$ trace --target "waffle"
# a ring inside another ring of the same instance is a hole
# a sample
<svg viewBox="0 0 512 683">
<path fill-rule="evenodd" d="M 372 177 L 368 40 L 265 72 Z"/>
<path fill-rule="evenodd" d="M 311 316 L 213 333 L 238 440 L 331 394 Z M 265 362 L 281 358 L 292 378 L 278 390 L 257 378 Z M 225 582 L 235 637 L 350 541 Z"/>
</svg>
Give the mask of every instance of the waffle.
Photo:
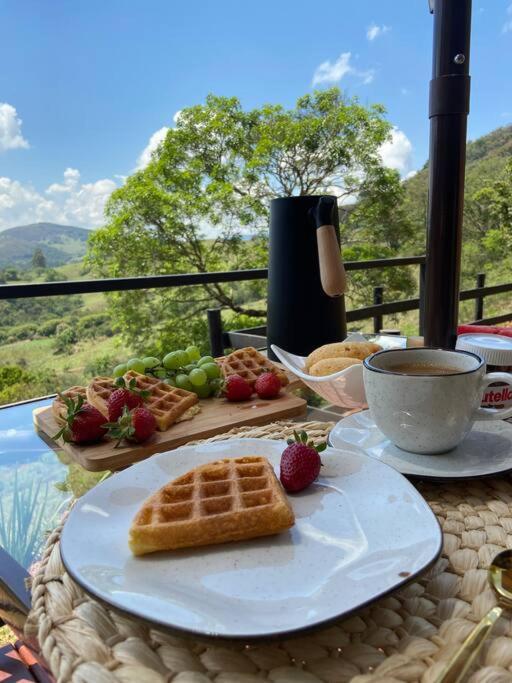
<svg viewBox="0 0 512 683">
<path fill-rule="evenodd" d="M 294 524 L 294 514 L 272 467 L 266 458 L 253 456 L 214 461 L 196 468 L 170 482 L 145 501 L 132 523 L 129 534 L 129 547 L 136 556 L 157 551 L 223 543 L 279 533 Z"/>
<path fill-rule="evenodd" d="M 140 390 L 144 390 L 149 392 L 149 396 L 144 400 L 144 405 L 154 416 L 157 424 L 157 428 L 161 431 L 165 431 L 180 418 L 184 416 L 187 411 L 198 402 L 198 398 L 196 394 L 170 385 L 159 379 L 141 374 L 131 370 L 123 376 L 127 384 L 133 377 L 136 381 L 136 388 Z"/>
<path fill-rule="evenodd" d="M 219 360 L 223 374 L 225 378 L 235 374 L 242 376 L 252 387 L 255 384 L 257 377 L 264 372 L 271 372 L 277 376 L 283 386 L 288 385 L 288 378 L 285 373 L 254 348 L 252 347 L 245 348 L 236 350 L 227 356 Z"/>
<path fill-rule="evenodd" d="M 63 400 L 58 396 L 53 400 L 52 407 L 52 413 L 57 422 L 61 425 L 66 422 L 67 409 Z M 82 396 L 85 402 L 86 398 L 86 388 L 81 386 L 74 386 L 61 393 L 64 396 L 76 400 L 78 396 Z"/>
<path fill-rule="evenodd" d="M 108 409 L 107 402 L 109 397 L 117 388 L 112 378 L 99 376 L 92 379 L 88 385 L 86 390 L 87 394 L 87 401 L 103 414 L 108 419 Z"/>
</svg>

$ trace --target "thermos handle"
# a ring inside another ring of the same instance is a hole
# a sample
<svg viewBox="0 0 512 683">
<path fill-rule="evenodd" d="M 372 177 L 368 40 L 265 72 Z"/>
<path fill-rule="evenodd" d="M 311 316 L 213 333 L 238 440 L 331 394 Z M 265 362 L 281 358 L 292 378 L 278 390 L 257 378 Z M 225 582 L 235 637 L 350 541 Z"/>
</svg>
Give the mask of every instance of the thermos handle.
<svg viewBox="0 0 512 683">
<path fill-rule="evenodd" d="M 345 270 L 341 256 L 335 229 L 333 225 L 323 225 L 317 228 L 317 238 L 319 261 L 321 285 L 324 291 L 329 297 L 337 297 L 343 295 L 346 291 L 347 286 Z"/>
</svg>

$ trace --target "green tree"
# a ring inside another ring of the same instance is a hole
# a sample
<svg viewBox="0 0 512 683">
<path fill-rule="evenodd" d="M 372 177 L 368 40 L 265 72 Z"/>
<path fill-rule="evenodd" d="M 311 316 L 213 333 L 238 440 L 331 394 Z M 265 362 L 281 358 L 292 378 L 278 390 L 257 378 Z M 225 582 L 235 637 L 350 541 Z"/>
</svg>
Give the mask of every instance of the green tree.
<svg viewBox="0 0 512 683">
<path fill-rule="evenodd" d="M 405 217 L 397 211 L 402 198 L 398 173 L 384 168 L 378 149 L 389 138 L 390 128 L 381 105 L 364 106 L 334 88 L 301 97 L 291 111 L 275 104 L 244 112 L 238 99 L 209 95 L 204 103 L 181 111 L 176 127 L 170 129 L 147 167 L 133 174 L 111 197 L 106 209 L 107 225 L 90 236 L 88 262 L 97 275 L 111 276 L 214 271 L 262 266 L 267 263 L 267 228 L 269 201 L 275 197 L 331 192 L 338 195 L 341 205 L 359 198 L 357 208 L 343 213 L 344 236 L 355 234 L 360 245 L 371 241 L 378 256 L 380 242 L 382 255 L 400 246 L 400 233 L 406 227 Z M 136 347 L 146 339 L 148 326 L 155 335 L 170 335 L 178 327 L 182 335 L 195 314 L 214 304 L 238 314 L 264 316 L 265 306 L 253 302 L 264 297 L 264 290 L 237 285 L 213 285 L 179 290 L 111 294 L 112 313 L 130 343 Z M 247 232 L 253 236 L 250 241 L 242 239 Z"/>
<path fill-rule="evenodd" d="M 42 269 L 46 268 L 46 259 L 43 252 L 42 252 L 41 248 L 35 248 L 32 258 L 32 266 L 37 269 Z"/>
</svg>

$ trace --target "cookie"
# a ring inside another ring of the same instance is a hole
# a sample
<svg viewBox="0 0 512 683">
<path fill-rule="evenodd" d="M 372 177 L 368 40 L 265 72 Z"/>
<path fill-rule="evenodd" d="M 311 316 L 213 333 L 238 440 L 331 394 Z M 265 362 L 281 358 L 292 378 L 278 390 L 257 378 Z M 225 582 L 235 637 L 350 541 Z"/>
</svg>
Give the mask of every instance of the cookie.
<svg viewBox="0 0 512 683">
<path fill-rule="evenodd" d="M 362 363 L 361 359 L 340 357 L 338 358 L 329 358 L 320 360 L 311 366 L 309 373 L 313 376 L 327 376 L 345 369 L 353 365 L 360 364 Z"/>
</svg>

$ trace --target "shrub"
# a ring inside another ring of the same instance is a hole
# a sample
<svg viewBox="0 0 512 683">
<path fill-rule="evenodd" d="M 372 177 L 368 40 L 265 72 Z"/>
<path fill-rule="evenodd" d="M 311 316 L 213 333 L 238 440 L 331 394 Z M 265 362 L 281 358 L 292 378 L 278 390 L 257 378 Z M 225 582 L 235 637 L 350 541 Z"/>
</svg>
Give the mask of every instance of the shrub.
<svg viewBox="0 0 512 683">
<path fill-rule="evenodd" d="M 76 330 L 64 323 L 60 323 L 57 327 L 56 332 L 56 336 L 54 342 L 54 348 L 56 353 L 64 353 L 70 350 L 77 339 Z"/>
</svg>

